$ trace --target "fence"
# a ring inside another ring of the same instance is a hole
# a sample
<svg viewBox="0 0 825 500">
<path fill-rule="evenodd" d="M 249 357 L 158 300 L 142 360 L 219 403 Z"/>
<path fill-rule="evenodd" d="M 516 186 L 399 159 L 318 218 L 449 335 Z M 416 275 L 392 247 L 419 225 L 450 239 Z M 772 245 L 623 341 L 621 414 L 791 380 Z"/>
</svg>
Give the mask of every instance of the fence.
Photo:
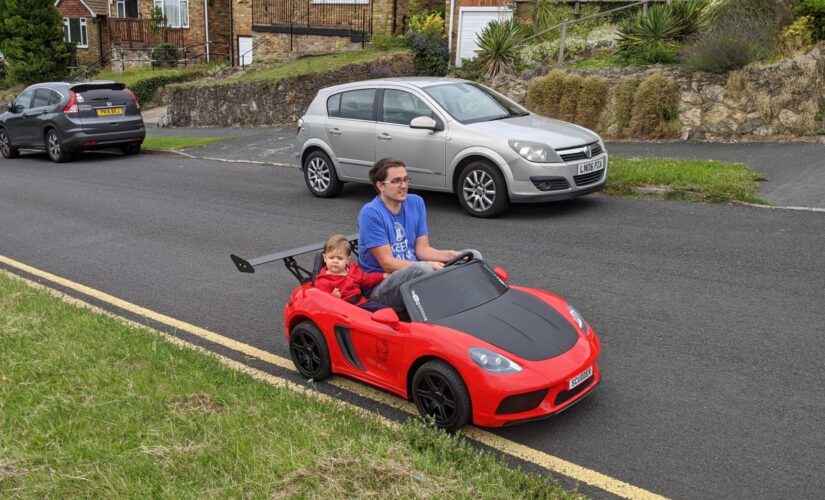
<svg viewBox="0 0 825 500">
<path fill-rule="evenodd" d="M 153 27 L 151 19 L 111 18 L 108 22 L 111 41 L 112 45 L 131 49 L 138 48 L 153 47 L 166 43 L 179 47 L 184 47 L 184 34 L 186 30 L 181 28 L 175 28 Z"/>
<path fill-rule="evenodd" d="M 207 63 L 207 44 L 209 48 L 209 59 L 230 61 L 229 44 L 222 42 L 210 42 L 181 47 L 174 52 L 175 56 L 171 58 L 154 58 L 158 54 L 153 54 L 154 48 L 149 47 L 123 48 L 115 49 L 113 54 L 120 57 L 113 57 L 105 56 L 90 65 L 70 67 L 71 72 L 69 77 L 70 81 L 87 80 L 110 64 L 113 70 L 119 69 L 123 72 L 127 67 L 149 65 L 152 70 L 170 67 L 187 67 L 191 65 L 201 65 Z M 143 53 L 145 57 L 134 57 Z"/>
<path fill-rule="evenodd" d="M 372 1 L 356 1 L 352 3 L 324 3 L 317 0 L 253 0 L 252 14 L 253 24 L 259 26 L 289 26 L 305 28 L 322 28 L 343 29 L 361 32 L 372 32 Z"/>
</svg>

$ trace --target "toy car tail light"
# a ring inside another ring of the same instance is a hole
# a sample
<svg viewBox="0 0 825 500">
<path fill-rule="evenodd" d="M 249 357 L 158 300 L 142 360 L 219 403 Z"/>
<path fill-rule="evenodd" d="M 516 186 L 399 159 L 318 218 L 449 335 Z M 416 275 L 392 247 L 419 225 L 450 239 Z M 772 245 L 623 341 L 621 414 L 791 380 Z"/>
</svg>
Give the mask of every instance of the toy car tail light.
<svg viewBox="0 0 825 500">
<path fill-rule="evenodd" d="M 135 104 L 138 110 L 140 109 L 140 105 L 135 95 L 130 89 L 126 88 L 127 89 L 124 89 L 130 96 L 132 100 Z"/>
<path fill-rule="evenodd" d="M 74 114 L 78 114 L 78 103 L 76 95 L 74 91 L 70 89 L 69 94 L 69 101 L 63 109 L 63 113 Z"/>
</svg>

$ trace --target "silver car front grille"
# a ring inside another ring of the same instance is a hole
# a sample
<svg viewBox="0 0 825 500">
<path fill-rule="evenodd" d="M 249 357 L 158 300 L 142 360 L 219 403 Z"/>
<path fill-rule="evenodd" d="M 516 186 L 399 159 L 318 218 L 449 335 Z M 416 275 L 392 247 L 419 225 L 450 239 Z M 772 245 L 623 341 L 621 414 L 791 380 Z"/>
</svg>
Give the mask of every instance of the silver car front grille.
<svg viewBox="0 0 825 500">
<path fill-rule="evenodd" d="M 569 148 L 556 150 L 563 161 L 568 162 L 588 159 L 594 156 L 600 155 L 603 151 L 601 145 L 597 142 L 591 144 Z"/>
</svg>

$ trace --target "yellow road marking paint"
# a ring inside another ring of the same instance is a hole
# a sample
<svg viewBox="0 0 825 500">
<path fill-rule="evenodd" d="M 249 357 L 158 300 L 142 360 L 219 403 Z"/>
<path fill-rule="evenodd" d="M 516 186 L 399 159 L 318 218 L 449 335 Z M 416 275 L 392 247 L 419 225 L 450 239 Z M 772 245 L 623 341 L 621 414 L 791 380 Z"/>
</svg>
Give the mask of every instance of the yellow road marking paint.
<svg viewBox="0 0 825 500">
<path fill-rule="evenodd" d="M 295 371 L 292 361 L 276 355 L 126 301 L 92 288 L 52 274 L 0 255 L 0 263 L 46 280 L 130 312 L 169 326 L 285 369 Z M 478 428 L 467 426 L 460 432 L 465 436 L 502 452 L 535 464 L 552 472 L 557 473 L 624 498 L 643 499 L 663 499 L 664 497 L 562 459 L 506 439 Z M 394 421 L 359 407 L 317 392 L 309 391 L 304 387 L 281 378 L 271 375 L 173 336 L 153 329 L 109 312 L 48 287 L 43 287 L 55 294 L 63 300 L 96 310 L 125 321 L 130 324 L 156 332 L 176 345 L 192 348 L 216 357 L 224 364 L 278 387 L 283 387 L 351 407 L 371 416 L 376 417 L 388 425 L 398 425 Z M 338 377 L 330 380 L 332 385 L 366 398 L 413 415 L 418 415 L 413 403 L 347 379 Z M 15 278 L 21 279 L 34 286 L 43 286 L 14 274 Z"/>
</svg>

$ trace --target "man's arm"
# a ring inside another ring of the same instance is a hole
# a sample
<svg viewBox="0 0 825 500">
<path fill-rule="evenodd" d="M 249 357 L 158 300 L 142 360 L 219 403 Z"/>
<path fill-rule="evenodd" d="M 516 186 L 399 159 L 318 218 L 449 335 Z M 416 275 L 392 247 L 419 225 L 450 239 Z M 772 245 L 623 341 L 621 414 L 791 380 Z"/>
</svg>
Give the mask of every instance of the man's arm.
<svg viewBox="0 0 825 500">
<path fill-rule="evenodd" d="M 390 245 L 381 245 L 381 246 L 369 248 L 369 251 L 377 261 L 384 271 L 390 273 L 403 269 L 415 264 L 414 262 L 397 259 L 393 257 Z"/>
<path fill-rule="evenodd" d="M 415 249 L 416 257 L 420 260 L 443 263 L 459 254 L 459 252 L 454 250 L 440 250 L 430 246 L 428 236 L 424 235 L 417 238 L 415 242 Z"/>
</svg>

